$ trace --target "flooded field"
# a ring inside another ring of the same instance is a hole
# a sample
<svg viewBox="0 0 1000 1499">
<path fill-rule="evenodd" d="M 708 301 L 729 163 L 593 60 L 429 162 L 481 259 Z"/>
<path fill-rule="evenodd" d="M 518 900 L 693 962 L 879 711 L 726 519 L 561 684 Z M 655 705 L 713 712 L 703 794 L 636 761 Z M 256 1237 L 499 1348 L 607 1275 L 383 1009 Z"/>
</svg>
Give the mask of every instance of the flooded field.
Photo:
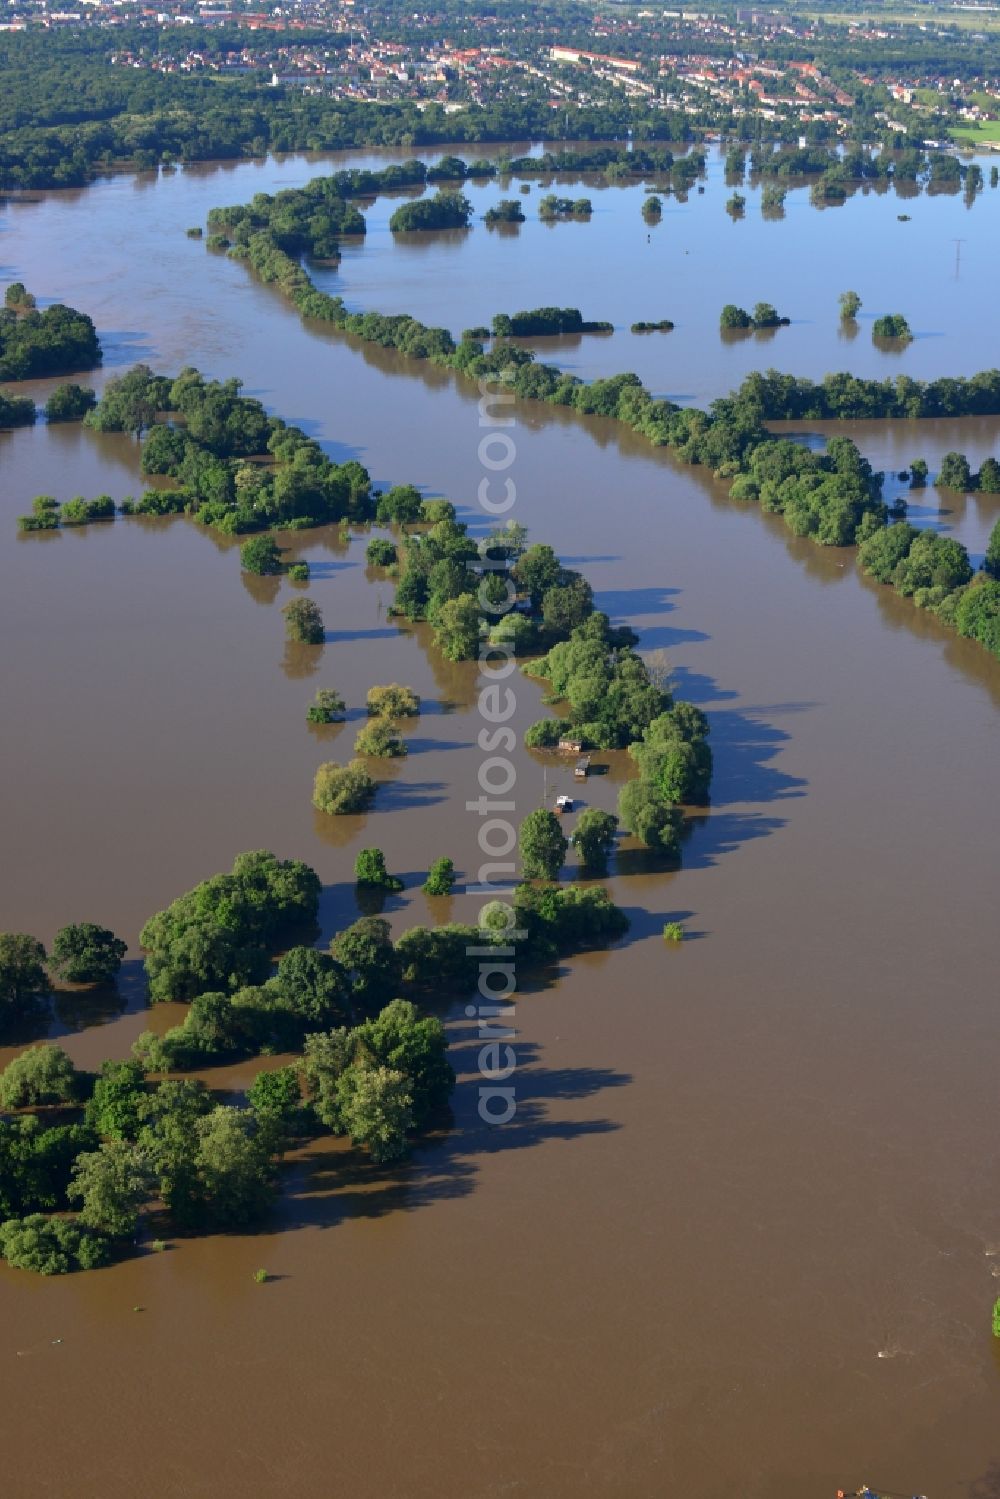
<svg viewBox="0 0 1000 1499">
<path fill-rule="evenodd" d="M 4 1447 L 14 1492 L 36 1496 L 255 1495 L 492 1496 L 829 1495 L 869 1480 L 895 1491 L 986 1498 L 998 1485 L 1000 1368 L 988 1328 L 1000 1261 L 995 907 L 1000 663 L 856 574 L 849 554 L 817 549 L 613 424 L 527 404 L 515 410 L 517 518 L 592 580 L 599 605 L 670 656 L 676 691 L 710 713 L 716 762 L 712 809 L 692 826 L 681 872 L 666 876 L 626 842 L 608 883 L 634 924 L 622 947 L 566 963 L 518 997 L 517 1117 L 492 1131 L 477 1116 L 476 1036 L 460 1005 L 447 1018 L 458 1079 L 454 1126 L 399 1169 L 362 1169 L 338 1141 L 312 1146 L 290 1165 L 277 1217 L 263 1234 L 184 1241 L 110 1269 L 49 1282 L 0 1268 L 0 1391 L 14 1419 Z M 81 1064 L 123 1054 L 146 1024 L 135 942 L 145 917 L 248 847 L 306 859 L 322 875 L 325 937 L 358 914 L 351 871 L 358 847 L 377 843 L 408 888 L 386 908 L 394 927 L 474 916 L 476 896 L 431 902 L 418 889 L 430 860 L 447 853 L 465 878 L 477 868 L 475 667 L 443 661 L 425 633 L 386 618 L 392 585 L 364 567 L 364 536 L 308 531 L 287 540 L 310 563 L 329 638 L 323 647 L 286 649 L 279 611 L 290 585 L 241 577 L 236 549 L 184 520 L 126 522 L 18 539 L 14 522 L 35 494 L 137 493 L 138 448 L 127 439 L 42 426 L 0 435 L 0 613 L 3 693 L 0 927 L 48 938 L 66 921 L 100 920 L 132 943 L 120 1014 L 62 1004 L 51 1027 Z M 594 190 L 594 222 L 392 247 L 385 199 L 368 211 L 369 238 L 323 279 L 353 306 L 406 311 L 457 330 L 498 310 L 558 301 L 616 321 L 616 333 L 546 355 L 586 376 L 632 367 L 655 389 L 704 402 L 766 363 L 797 373 L 968 373 L 996 362 L 988 266 L 1000 199 L 861 197 L 822 213 L 790 193 L 784 223 L 728 220 L 718 161 L 705 191 L 645 229 L 639 188 Z M 94 315 L 112 375 L 136 361 L 244 378 L 247 391 L 386 483 L 415 482 L 478 524 L 479 420 L 474 387 L 308 326 L 240 266 L 183 237 L 213 205 L 304 182 L 324 166 L 301 158 L 151 179 L 125 177 L 7 207 L 0 218 L 3 273 Z M 421 692 L 425 709 L 366 817 L 325 819 L 309 805 L 315 765 L 348 755 L 368 685 L 397 680 Z M 880 468 L 963 449 L 975 464 L 998 447 L 1000 419 L 845 427 Z M 853 283 L 871 312 L 905 311 L 919 337 L 897 360 L 837 338 L 836 296 Z M 979 557 L 1000 500 L 925 491 L 916 519 L 954 531 Z M 767 298 L 796 320 L 767 344 L 723 345 L 718 306 Z M 549 756 L 517 751 L 519 816 L 570 779 Z M 344 727 L 311 732 L 304 711 L 319 685 L 338 688 L 353 711 Z M 613 809 L 625 758 L 608 755 L 583 800 Z M 540 715 L 540 684 L 517 678 L 519 730 Z M 630 336 L 632 319 L 673 316 L 674 334 Z M 669 951 L 659 935 L 665 919 L 684 919 L 693 940 Z M 247 1068 L 214 1075 L 221 1086 L 245 1087 Z M 854 270 L 838 237 L 871 251 Z M 471 189 L 479 213 L 500 192 Z"/>
</svg>

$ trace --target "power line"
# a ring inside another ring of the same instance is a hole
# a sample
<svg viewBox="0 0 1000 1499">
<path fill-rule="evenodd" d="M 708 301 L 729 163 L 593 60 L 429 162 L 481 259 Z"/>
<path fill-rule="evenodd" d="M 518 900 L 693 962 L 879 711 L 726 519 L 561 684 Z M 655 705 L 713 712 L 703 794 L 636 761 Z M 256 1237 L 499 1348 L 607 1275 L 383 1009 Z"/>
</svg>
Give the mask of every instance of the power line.
<svg viewBox="0 0 1000 1499">
<path fill-rule="evenodd" d="M 956 247 L 955 270 L 955 280 L 959 279 L 960 269 L 961 246 L 966 242 L 964 238 L 955 237 L 954 242 Z"/>
</svg>

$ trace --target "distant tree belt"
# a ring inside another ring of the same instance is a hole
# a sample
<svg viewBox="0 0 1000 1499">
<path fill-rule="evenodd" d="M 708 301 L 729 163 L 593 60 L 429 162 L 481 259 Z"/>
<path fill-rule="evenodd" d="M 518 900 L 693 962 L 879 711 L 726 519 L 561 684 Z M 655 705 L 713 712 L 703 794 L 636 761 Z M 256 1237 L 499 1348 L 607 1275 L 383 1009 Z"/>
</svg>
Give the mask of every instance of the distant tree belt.
<svg viewBox="0 0 1000 1499">
<path fill-rule="evenodd" d="M 101 346 L 92 320 L 85 314 L 61 304 L 56 304 L 42 311 L 32 310 L 19 312 L 8 306 L 0 309 L 0 380 L 11 381 L 35 378 L 92 368 L 101 363 Z"/>
</svg>

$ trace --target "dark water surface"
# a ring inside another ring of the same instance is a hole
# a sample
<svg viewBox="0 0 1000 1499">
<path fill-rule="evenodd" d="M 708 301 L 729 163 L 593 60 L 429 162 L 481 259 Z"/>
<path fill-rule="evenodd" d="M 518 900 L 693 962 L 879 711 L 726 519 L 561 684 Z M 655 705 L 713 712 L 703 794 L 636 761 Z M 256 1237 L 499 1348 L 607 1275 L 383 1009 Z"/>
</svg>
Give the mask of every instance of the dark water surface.
<svg viewBox="0 0 1000 1499">
<path fill-rule="evenodd" d="M 449 1021 L 459 1082 L 454 1128 L 397 1170 L 373 1171 L 336 1142 L 315 1143 L 291 1166 L 276 1221 L 262 1234 L 190 1241 L 105 1271 L 51 1282 L 0 1270 L 0 1371 L 10 1492 L 40 1497 L 246 1495 L 495 1496 L 818 1495 L 866 1482 L 934 1496 L 997 1492 L 1000 1368 L 988 1325 L 1000 1267 L 996 940 L 999 664 L 855 573 L 850 555 L 816 549 L 612 424 L 524 405 L 516 410 L 515 515 L 592 579 L 600 605 L 669 655 L 678 691 L 710 712 L 717 765 L 712 811 L 696 820 L 681 873 L 666 876 L 626 842 L 609 883 L 634 920 L 623 948 L 574 960 L 520 995 L 516 1119 L 491 1132 L 477 1119 L 476 1037 L 460 1006 Z M 431 859 L 448 853 L 465 876 L 478 866 L 476 677 L 385 617 L 392 587 L 364 569 L 364 538 L 315 531 L 289 540 L 310 562 L 329 637 L 324 648 L 286 651 L 279 612 L 290 586 L 241 579 L 235 549 L 182 520 L 125 522 L 18 540 L 13 522 L 35 495 L 138 491 L 137 448 L 126 439 L 42 426 L 0 436 L 0 598 L 3 780 L 0 926 L 48 938 L 65 921 L 103 920 L 134 944 L 145 917 L 246 848 L 267 846 L 318 868 L 326 933 L 358 913 L 350 874 L 358 847 L 377 843 L 409 887 L 387 910 L 394 924 L 473 917 L 477 899 L 428 902 L 417 888 Z M 93 312 L 115 372 L 136 360 L 245 378 L 247 389 L 385 482 L 414 481 L 477 517 L 479 420 L 473 388 L 299 323 L 275 293 L 182 235 L 213 204 L 304 181 L 319 168 L 301 159 L 147 180 L 124 177 L 5 211 L 0 245 L 5 275 Z M 995 222 L 997 199 L 916 201 L 904 226 L 895 199 L 864 198 L 821 214 L 796 197 L 783 224 L 729 223 L 716 180 L 683 220 L 704 234 L 681 303 L 692 334 L 582 341 L 583 374 L 633 366 L 659 389 L 715 396 L 761 362 L 813 374 L 839 363 L 874 372 L 867 332 L 837 360 L 835 301 L 843 281 L 883 308 L 897 226 L 931 265 L 955 232 L 969 238 L 958 284 L 920 282 L 890 305 L 950 331 L 901 357 L 912 374 L 968 372 L 995 362 L 995 329 L 971 249 Z M 675 316 L 679 283 L 632 267 L 675 234 L 668 211 L 648 248 L 633 189 L 607 189 L 591 225 L 525 226 L 517 242 L 474 231 L 461 247 L 391 248 L 372 209 L 370 242 L 337 272 L 353 305 L 400 306 L 457 328 L 503 307 L 577 301 L 593 317 Z M 348 756 L 368 685 L 408 681 L 426 705 L 367 817 L 326 820 L 309 805 L 316 764 Z M 850 427 L 879 466 L 997 450 L 997 421 Z M 52 1029 L 81 1063 L 123 1053 L 148 1022 L 132 964 L 121 1015 L 86 1000 L 61 1000 Z M 815 319 L 815 346 L 784 329 L 764 356 L 722 345 L 713 324 L 729 295 Z M 920 521 L 948 527 L 980 553 L 1000 502 L 927 492 Z M 519 816 L 565 782 L 550 759 L 517 751 Z M 337 686 L 355 712 L 342 729 L 309 731 L 304 711 L 318 685 Z M 853 271 L 816 268 L 835 231 L 862 247 L 873 290 Z M 587 783 L 585 802 L 611 807 L 627 765 L 606 756 L 610 773 Z M 517 678 L 519 728 L 540 715 L 539 685 Z M 765 234 L 774 280 L 753 275 L 741 252 Z M 665 919 L 683 918 L 694 940 L 668 951 L 658 933 Z M 243 1088 L 248 1068 L 215 1076 Z"/>
</svg>

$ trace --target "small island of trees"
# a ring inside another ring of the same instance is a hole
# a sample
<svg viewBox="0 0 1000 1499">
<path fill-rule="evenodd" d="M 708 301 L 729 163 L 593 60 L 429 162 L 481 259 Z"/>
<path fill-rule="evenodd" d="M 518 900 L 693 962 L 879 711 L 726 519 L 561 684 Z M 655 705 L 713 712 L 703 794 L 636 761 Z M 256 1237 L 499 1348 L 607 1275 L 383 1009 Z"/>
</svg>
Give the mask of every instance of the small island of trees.
<svg viewBox="0 0 1000 1499">
<path fill-rule="evenodd" d="M 6 290 L 4 307 L 0 309 L 0 381 L 20 381 L 93 368 L 101 363 L 101 346 L 93 323 L 89 316 L 65 305 L 57 303 L 40 312 L 36 309 L 34 300 L 21 283 L 14 283 Z"/>
<path fill-rule="evenodd" d="M 631 326 L 631 333 L 644 333 L 656 331 L 672 331 L 675 325 L 670 319 L 663 319 L 662 320 L 653 322 L 643 321 L 634 322 Z"/>
<path fill-rule="evenodd" d="M 48 1275 L 91 1269 L 128 1255 L 147 1232 L 191 1234 L 250 1227 L 266 1219 L 278 1190 L 280 1162 L 290 1146 L 326 1132 L 344 1137 L 375 1166 L 397 1159 L 429 1128 L 445 1126 L 454 1079 L 443 1024 L 418 1008 L 422 999 L 474 992 L 484 946 L 506 950 L 511 937 L 506 904 L 486 905 L 479 925 L 414 926 L 393 940 L 387 921 L 366 915 L 338 933 L 327 949 L 313 947 L 321 881 L 307 865 L 259 851 L 238 856 L 230 873 L 210 877 L 149 919 L 141 933 L 150 998 L 186 1004 L 185 1019 L 159 1036 L 147 1030 L 135 1041 L 131 1060 L 106 1061 L 94 1072 L 79 1070 L 59 1045 L 35 1045 L 17 1055 L 0 1074 L 0 1255 L 10 1266 Z M 97 923 L 81 923 L 58 933 L 51 956 L 28 934 L 0 933 L 0 1038 L 45 998 L 51 985 L 47 968 L 75 982 L 114 982 L 125 944 Z M 600 886 L 520 884 L 512 895 L 519 956 L 526 967 L 548 964 L 577 949 L 608 945 L 624 935 L 629 921 Z M 257 1073 L 241 1106 L 185 1072 L 277 1052 L 292 1053 L 285 1066 Z M 521 835 L 532 867 L 547 877 L 561 864 L 566 842 L 551 812 L 527 817 Z M 359 852 L 355 875 L 361 887 L 383 892 L 399 889 L 379 848 Z M 428 892 L 447 895 L 455 878 L 451 861 L 439 858 L 427 875 Z"/>
<path fill-rule="evenodd" d="M 463 194 L 450 191 L 440 190 L 433 197 L 420 199 L 400 205 L 393 213 L 389 222 L 389 228 L 394 233 L 468 227 L 473 206 Z"/>
<path fill-rule="evenodd" d="M 0 430 L 30 425 L 34 424 L 37 419 L 37 411 L 33 400 L 29 397 L 10 397 L 0 391 Z"/>
</svg>

